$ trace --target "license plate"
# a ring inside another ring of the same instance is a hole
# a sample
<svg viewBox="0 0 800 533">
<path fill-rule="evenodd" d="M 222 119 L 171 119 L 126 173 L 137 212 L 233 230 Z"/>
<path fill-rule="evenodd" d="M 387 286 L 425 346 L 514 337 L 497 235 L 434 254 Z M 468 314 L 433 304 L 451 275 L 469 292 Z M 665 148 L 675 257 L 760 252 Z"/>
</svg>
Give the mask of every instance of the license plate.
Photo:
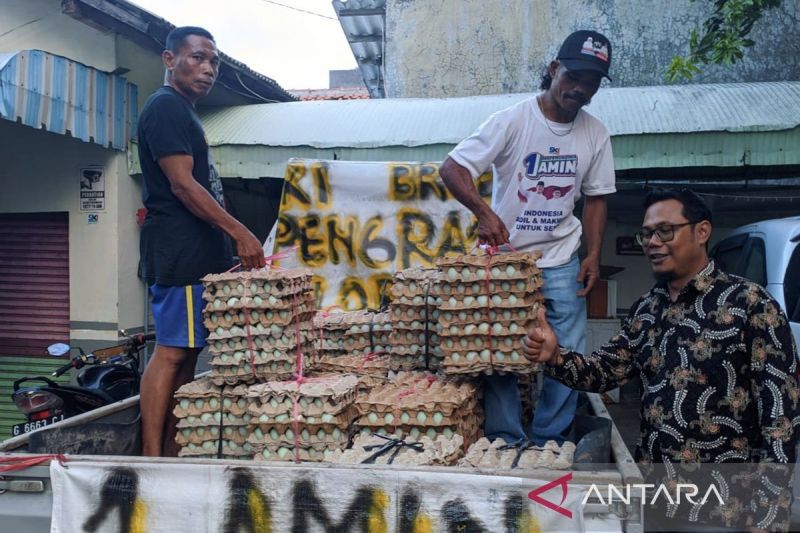
<svg viewBox="0 0 800 533">
<path fill-rule="evenodd" d="M 37 430 L 46 427 L 62 420 L 65 418 L 64 414 L 60 414 L 52 417 L 40 420 L 22 423 L 12 426 L 12 436 L 17 436 Z"/>
</svg>

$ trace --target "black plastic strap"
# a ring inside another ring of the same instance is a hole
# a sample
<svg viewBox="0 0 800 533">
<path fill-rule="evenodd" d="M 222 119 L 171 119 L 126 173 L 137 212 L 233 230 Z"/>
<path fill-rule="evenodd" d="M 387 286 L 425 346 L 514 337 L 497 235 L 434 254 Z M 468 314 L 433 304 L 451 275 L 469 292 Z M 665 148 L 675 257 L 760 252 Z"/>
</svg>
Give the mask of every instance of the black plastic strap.
<svg viewBox="0 0 800 533">
<path fill-rule="evenodd" d="M 223 438 L 224 432 L 224 396 L 223 398 L 224 385 L 222 385 L 220 391 L 220 397 L 219 401 L 220 407 L 220 414 L 219 431 L 218 440 L 217 455 L 217 459 L 222 459 Z"/>
<path fill-rule="evenodd" d="M 404 447 L 408 447 L 420 453 L 424 451 L 424 444 L 417 442 L 410 443 L 402 439 L 393 438 L 378 434 L 372 435 L 388 441 L 384 444 L 380 445 L 369 445 L 364 447 L 364 450 L 369 451 L 378 448 L 378 450 L 362 461 L 361 464 L 373 464 L 377 458 L 392 450 L 392 454 L 387 464 L 392 464 L 399 452 Z"/>
</svg>

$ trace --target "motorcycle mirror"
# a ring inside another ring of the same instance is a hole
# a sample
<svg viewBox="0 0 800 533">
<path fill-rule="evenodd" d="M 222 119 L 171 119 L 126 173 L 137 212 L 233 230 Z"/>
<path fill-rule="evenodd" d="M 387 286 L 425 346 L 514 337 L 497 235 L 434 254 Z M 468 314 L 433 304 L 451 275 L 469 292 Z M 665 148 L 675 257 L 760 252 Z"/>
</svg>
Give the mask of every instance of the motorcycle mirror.
<svg viewBox="0 0 800 533">
<path fill-rule="evenodd" d="M 69 353 L 71 349 L 69 345 L 62 343 L 56 343 L 48 346 L 47 350 L 49 355 L 56 357 L 60 357 L 65 355 Z"/>
</svg>

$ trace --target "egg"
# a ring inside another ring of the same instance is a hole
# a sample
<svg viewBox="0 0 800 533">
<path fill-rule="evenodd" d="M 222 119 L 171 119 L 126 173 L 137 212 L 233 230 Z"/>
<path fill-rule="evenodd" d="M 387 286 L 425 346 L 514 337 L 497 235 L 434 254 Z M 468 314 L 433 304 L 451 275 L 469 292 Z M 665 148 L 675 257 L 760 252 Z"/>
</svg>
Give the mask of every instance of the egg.
<svg viewBox="0 0 800 533">
<path fill-rule="evenodd" d="M 310 436 L 310 435 L 307 429 L 303 429 L 301 433 L 301 436 L 302 440 L 307 441 L 309 440 Z"/>
<path fill-rule="evenodd" d="M 373 412 L 368 414 L 368 419 L 370 423 L 375 423 L 378 421 L 378 417 L 376 413 Z"/>
<path fill-rule="evenodd" d="M 410 416 L 408 412 L 404 411 L 401 414 L 400 419 L 403 424 L 408 423 L 410 419 Z"/>
<path fill-rule="evenodd" d="M 526 285 L 525 281 L 521 280 L 518 280 L 515 285 L 516 289 L 516 290 L 521 292 L 525 290 L 526 289 Z"/>
<path fill-rule="evenodd" d="M 227 300 L 227 305 L 230 309 L 230 307 L 234 307 L 239 301 L 239 299 L 235 297 L 232 297 Z"/>
<path fill-rule="evenodd" d="M 322 414 L 321 418 L 323 423 L 329 423 L 333 421 L 334 419 L 333 415 L 326 413 L 324 414 Z"/>
<path fill-rule="evenodd" d="M 219 403 L 219 402 L 216 398 L 212 398 L 209 400 L 209 404 L 210 408 L 215 409 L 218 407 Z"/>
<path fill-rule="evenodd" d="M 326 435 L 325 431 L 323 429 L 319 429 L 316 434 L 317 438 L 320 440 L 324 440 Z"/>
<path fill-rule="evenodd" d="M 449 331 L 452 335 L 456 335 L 459 331 L 459 330 L 458 326 L 454 325 L 452 325 L 449 327 Z"/>
<path fill-rule="evenodd" d="M 191 402 L 187 399 L 184 399 L 180 400 L 180 407 L 185 410 L 186 408 L 187 410 Z"/>
<path fill-rule="evenodd" d="M 456 306 L 458 302 L 455 297 L 450 297 L 448 300 L 448 304 L 450 307 L 454 307 Z"/>
<path fill-rule="evenodd" d="M 409 432 L 410 437 L 414 439 L 418 439 L 420 435 L 420 431 L 418 428 L 414 427 L 415 428 L 411 428 L 411 430 Z"/>
<path fill-rule="evenodd" d="M 501 283 L 501 289 L 504 291 L 508 292 L 511 288 L 511 286 L 509 282 L 505 282 L 505 281 Z"/>
<path fill-rule="evenodd" d="M 514 333 L 515 333 L 519 330 L 519 326 L 515 323 L 511 323 L 509 326 L 509 332 L 513 334 Z"/>
<path fill-rule="evenodd" d="M 516 268 L 512 265 L 508 265 L 505 270 L 506 275 L 509 277 L 515 276 L 516 272 Z"/>
<path fill-rule="evenodd" d="M 440 424 L 441 423 L 443 419 L 443 413 L 436 411 L 433 416 L 433 420 L 436 424 Z"/>
<path fill-rule="evenodd" d="M 277 450 L 277 454 L 279 458 L 283 459 L 288 455 L 290 451 L 288 448 L 284 447 L 279 447 Z"/>
<path fill-rule="evenodd" d="M 387 413 L 384 417 L 384 421 L 388 424 L 392 424 L 394 421 L 394 415 L 391 413 Z"/>
<path fill-rule="evenodd" d="M 488 362 L 490 359 L 492 354 L 490 350 L 486 349 L 485 349 L 480 352 L 480 356 L 481 358 L 484 362 Z"/>
<path fill-rule="evenodd" d="M 466 357 L 467 361 L 472 362 L 478 357 L 478 353 L 474 351 L 469 351 L 471 352 L 467 352 Z"/>
<path fill-rule="evenodd" d="M 498 362 L 503 362 L 505 358 L 505 354 L 504 353 L 500 351 L 496 351 L 493 356 L 495 361 Z"/>
<path fill-rule="evenodd" d="M 493 278 L 497 278 L 500 277 L 501 273 L 501 271 L 499 267 L 496 266 L 491 268 L 491 275 Z"/>
<path fill-rule="evenodd" d="M 488 302 L 488 297 L 485 295 L 479 295 L 476 300 L 479 306 L 483 307 L 487 306 Z"/>
<path fill-rule="evenodd" d="M 474 341 L 475 346 L 478 348 L 482 348 L 484 344 L 484 343 L 483 339 L 479 338 L 476 338 Z"/>
<path fill-rule="evenodd" d="M 457 352 L 453 352 L 450 356 L 451 360 L 455 363 L 457 363 L 459 362 L 461 357 L 459 353 Z"/>
<path fill-rule="evenodd" d="M 510 357 L 512 361 L 517 362 L 520 360 L 520 354 L 516 351 L 512 351 Z"/>
<path fill-rule="evenodd" d="M 337 440 L 341 437 L 342 433 L 340 429 L 338 428 L 334 428 L 332 432 L 332 434 L 333 438 Z"/>
<path fill-rule="evenodd" d="M 477 327 L 473 324 L 467 324 L 464 328 L 464 334 L 469 335 L 473 334 Z"/>
<path fill-rule="evenodd" d="M 216 299 L 215 299 L 213 303 L 213 307 L 216 309 L 219 309 L 222 305 L 222 301 L 218 298 Z M 216 322 L 216 318 L 217 319 L 215 315 L 212 315 L 212 321 Z"/>
<path fill-rule="evenodd" d="M 511 305 L 516 305 L 518 301 L 518 297 L 513 294 L 510 294 L 508 298 L 508 303 Z"/>
<path fill-rule="evenodd" d="M 445 340 L 445 344 L 447 348 L 453 348 L 454 344 L 454 341 L 451 339 L 449 338 Z"/>
<path fill-rule="evenodd" d="M 454 434 L 452 429 L 448 427 L 449 428 L 444 428 L 443 433 L 443 435 L 447 438 L 452 438 Z"/>
<path fill-rule="evenodd" d="M 499 306 L 503 301 L 502 297 L 499 295 L 496 294 L 492 296 L 491 300 L 493 305 Z"/>
<path fill-rule="evenodd" d="M 450 281 L 454 281 L 459 278 L 458 277 L 458 273 L 455 268 L 451 267 L 450 267 L 447 272 L 447 277 Z"/>
<path fill-rule="evenodd" d="M 463 300 L 463 304 L 466 306 L 472 306 L 475 302 L 475 298 L 472 296 L 466 296 Z"/>
</svg>

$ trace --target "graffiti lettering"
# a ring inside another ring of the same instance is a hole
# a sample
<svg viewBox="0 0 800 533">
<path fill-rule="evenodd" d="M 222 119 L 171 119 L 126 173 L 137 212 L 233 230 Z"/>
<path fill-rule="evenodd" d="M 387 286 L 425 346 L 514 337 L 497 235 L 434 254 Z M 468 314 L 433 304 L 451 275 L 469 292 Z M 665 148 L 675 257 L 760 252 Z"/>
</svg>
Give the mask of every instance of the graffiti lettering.
<svg viewBox="0 0 800 533">
<path fill-rule="evenodd" d="M 443 183 L 439 175 L 439 164 L 433 163 L 420 164 L 398 163 L 391 163 L 389 167 L 389 199 L 395 201 L 412 201 L 427 200 L 435 198 L 441 201 L 451 200 L 453 196 Z M 481 197 L 487 200 L 491 200 L 492 173 L 488 172 L 478 177 L 474 182 Z"/>
<path fill-rule="evenodd" d="M 332 208 L 332 199 L 328 165 L 324 162 L 314 162 L 310 168 L 310 175 L 312 179 L 311 192 L 306 192 L 300 183 L 307 173 L 306 165 L 298 160 L 287 165 L 284 187 L 280 210 L 282 212 L 297 206 L 300 210 L 309 211 L 312 207 L 312 201 L 314 207 L 319 210 Z"/>
<path fill-rule="evenodd" d="M 119 533 L 144 533 L 147 514 L 147 507 L 138 497 L 139 480 L 137 473 L 132 468 L 115 468 L 110 471 L 100 491 L 100 500 L 94 513 L 88 517 L 83 526 L 84 531 L 91 533 L 101 530 L 101 526 L 105 523 L 112 511 L 117 510 L 119 517 Z"/>
<path fill-rule="evenodd" d="M 476 231 L 477 227 L 474 217 L 471 217 L 470 224 L 466 232 L 462 229 L 461 218 L 462 213 L 458 211 L 451 211 L 447 213 L 444 223 L 437 236 L 436 229 L 430 215 L 420 210 L 412 208 L 401 208 L 397 215 L 396 231 L 400 255 L 397 269 L 409 268 L 416 261 L 427 267 L 432 266 L 435 259 L 451 251 L 464 254 L 474 245 L 476 238 Z"/>
<path fill-rule="evenodd" d="M 245 533 L 272 533 L 271 503 L 258 487 L 250 471 L 242 468 L 235 468 L 229 484 L 229 491 L 230 495 L 227 504 L 224 533 L 240 533 L 242 529 Z"/>
<path fill-rule="evenodd" d="M 347 310 L 378 309 L 382 308 L 389 300 L 392 282 L 392 275 L 388 273 L 379 273 L 370 276 L 366 279 L 350 276 L 346 277 L 341 283 L 339 293 L 337 297 L 337 305 Z"/>
<path fill-rule="evenodd" d="M 293 508 L 292 533 L 305 533 L 310 531 L 310 524 L 316 522 L 328 533 L 335 533 L 347 531 L 360 531 L 364 533 L 370 533 L 389 530 L 384 514 L 389 502 L 388 495 L 380 489 L 369 487 L 362 487 L 357 490 L 354 498 L 345 511 L 338 523 L 334 522 L 327 510 L 324 503 L 316 493 L 314 485 L 309 480 L 301 480 L 295 483 L 292 493 Z"/>
<path fill-rule="evenodd" d="M 324 222 L 316 212 L 299 217 L 288 214 L 280 214 L 276 236 L 276 242 L 279 247 L 298 245 L 299 260 L 306 266 L 319 267 L 330 261 L 337 265 L 343 258 L 355 265 L 356 258 L 364 265 L 372 269 L 387 269 L 395 259 L 395 246 L 391 241 L 381 236 L 384 226 L 384 222 L 381 216 L 377 215 L 367 219 L 361 226 L 355 217 L 346 217 L 344 223 L 340 223 L 338 216 L 325 217 Z M 345 251 L 341 256 L 339 250 Z"/>
</svg>

